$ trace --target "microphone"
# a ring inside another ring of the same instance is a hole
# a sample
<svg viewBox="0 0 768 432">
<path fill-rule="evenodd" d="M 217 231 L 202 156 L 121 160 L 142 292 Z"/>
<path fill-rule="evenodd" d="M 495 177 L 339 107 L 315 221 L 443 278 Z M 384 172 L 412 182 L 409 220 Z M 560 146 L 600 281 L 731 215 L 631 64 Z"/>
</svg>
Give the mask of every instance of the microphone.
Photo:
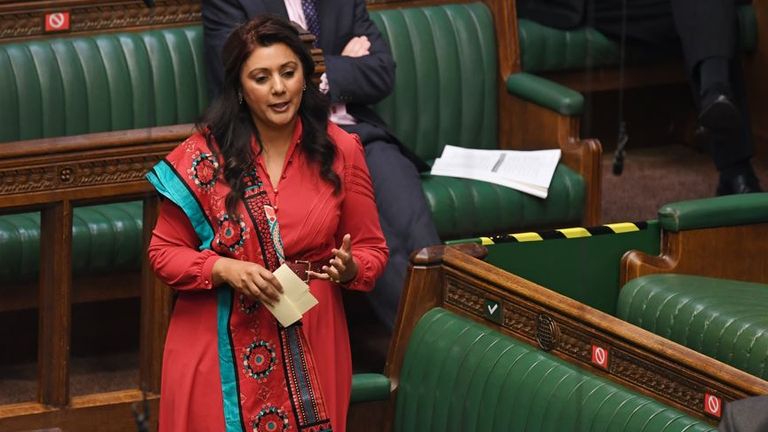
<svg viewBox="0 0 768 432">
<path fill-rule="evenodd" d="M 148 8 L 154 8 L 155 6 L 155 0 L 143 0 L 143 1 Z"/>
</svg>

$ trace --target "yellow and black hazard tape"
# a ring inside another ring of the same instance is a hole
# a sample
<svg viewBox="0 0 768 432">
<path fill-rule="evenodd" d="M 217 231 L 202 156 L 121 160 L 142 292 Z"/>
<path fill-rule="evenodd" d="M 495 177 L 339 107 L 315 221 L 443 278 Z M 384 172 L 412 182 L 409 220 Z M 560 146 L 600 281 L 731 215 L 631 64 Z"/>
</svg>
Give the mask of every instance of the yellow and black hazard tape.
<svg viewBox="0 0 768 432">
<path fill-rule="evenodd" d="M 626 222 L 622 223 L 607 224 L 594 227 L 578 227 L 532 232 L 526 232 L 488 237 L 480 237 L 482 245 L 490 245 L 500 243 L 539 241 L 553 239 L 563 239 L 588 237 L 597 235 L 612 234 L 617 234 L 640 231 L 647 228 L 647 222 Z"/>
</svg>

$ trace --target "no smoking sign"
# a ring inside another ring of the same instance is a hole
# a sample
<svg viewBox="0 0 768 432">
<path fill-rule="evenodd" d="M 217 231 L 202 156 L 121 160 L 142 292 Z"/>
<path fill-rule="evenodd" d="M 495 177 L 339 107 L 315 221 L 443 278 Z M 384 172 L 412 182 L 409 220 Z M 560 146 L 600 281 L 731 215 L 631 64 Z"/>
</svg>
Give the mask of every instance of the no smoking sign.
<svg viewBox="0 0 768 432">
<path fill-rule="evenodd" d="M 592 349 L 591 362 L 595 365 L 600 367 L 607 370 L 609 363 L 609 349 L 596 345 L 592 345 Z"/>
<path fill-rule="evenodd" d="M 720 418 L 722 414 L 722 399 L 712 394 L 707 392 L 704 397 L 704 409 L 705 413 L 714 417 Z"/>
<path fill-rule="evenodd" d="M 57 32 L 70 30 L 70 12 L 56 12 L 54 13 L 50 13 L 45 15 L 45 32 Z"/>
</svg>

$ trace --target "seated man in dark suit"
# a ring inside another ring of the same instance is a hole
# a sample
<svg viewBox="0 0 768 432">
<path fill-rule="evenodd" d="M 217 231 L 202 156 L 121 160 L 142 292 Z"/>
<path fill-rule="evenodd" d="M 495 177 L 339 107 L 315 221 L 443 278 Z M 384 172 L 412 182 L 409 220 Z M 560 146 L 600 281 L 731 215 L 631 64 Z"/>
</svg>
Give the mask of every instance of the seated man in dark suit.
<svg viewBox="0 0 768 432">
<path fill-rule="evenodd" d="M 421 188 L 419 168 L 426 169 L 426 165 L 407 152 L 389 131 L 384 123 L 368 105 L 376 103 L 389 95 L 393 88 L 395 64 L 388 46 L 380 33 L 369 17 L 364 0 L 204 0 L 202 4 L 206 59 L 209 87 L 212 97 L 216 95 L 223 81 L 220 51 L 229 33 L 238 25 L 259 14 L 271 13 L 294 21 L 317 36 L 316 45 L 323 50 L 326 71 L 321 80 L 320 89 L 328 95 L 333 105 L 329 118 L 348 132 L 358 134 L 365 148 L 366 159 L 373 182 L 381 225 L 390 253 L 389 262 L 371 295 L 372 305 L 381 320 L 392 329 L 395 320 L 410 253 L 414 250 L 440 242 L 429 208 Z"/>
<path fill-rule="evenodd" d="M 625 0 L 627 20 L 623 20 L 623 0 L 517 0 L 518 14 L 547 26 L 566 29 L 589 25 L 608 36 L 619 40 L 625 31 L 629 55 L 652 52 L 662 55 L 677 54 L 682 50 L 686 72 L 694 92 L 694 97 L 699 110 L 699 120 L 711 149 L 714 162 L 720 174 L 717 195 L 762 191 L 752 167 L 753 146 L 740 61 L 735 54 L 737 29 L 734 0 Z"/>
</svg>

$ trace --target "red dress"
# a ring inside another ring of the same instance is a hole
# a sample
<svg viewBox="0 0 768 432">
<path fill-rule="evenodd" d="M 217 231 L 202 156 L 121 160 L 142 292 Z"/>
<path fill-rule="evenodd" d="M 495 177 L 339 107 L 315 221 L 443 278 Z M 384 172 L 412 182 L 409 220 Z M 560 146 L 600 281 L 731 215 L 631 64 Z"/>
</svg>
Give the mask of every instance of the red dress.
<svg viewBox="0 0 768 432">
<path fill-rule="evenodd" d="M 211 281 L 212 266 L 220 256 L 211 249 L 200 250 L 201 241 L 186 213 L 168 200 L 164 200 L 148 251 L 151 264 L 160 279 L 179 292 L 168 331 L 164 350 L 159 420 L 161 431 L 225 431 L 216 324 L 217 316 L 216 292 Z M 344 234 L 351 234 L 353 255 L 359 267 L 358 276 L 344 288 L 369 291 L 386 264 L 388 252 L 380 226 L 370 178 L 359 140 L 330 123 L 327 131 L 338 149 L 334 169 L 342 181 L 341 193 L 334 195 L 332 186 L 320 178 L 318 166 L 309 162 L 298 144 L 302 125 L 297 121 L 297 128 L 287 154 L 279 184 L 271 184 L 260 153 L 257 158 L 257 167 L 279 222 L 286 261 L 297 259 L 315 261 L 327 260 L 331 255 L 331 248 L 338 247 Z M 313 354 L 323 399 L 335 431 L 344 431 L 349 400 L 352 370 L 347 325 L 341 298 L 340 285 L 328 281 L 313 279 L 309 288 L 320 303 L 303 315 L 303 330 Z M 244 394 L 240 391 L 240 398 L 245 401 L 266 395 Z M 244 426 L 250 431 L 252 426 L 246 417 Z M 189 139 L 205 140 L 198 135 Z"/>
</svg>

